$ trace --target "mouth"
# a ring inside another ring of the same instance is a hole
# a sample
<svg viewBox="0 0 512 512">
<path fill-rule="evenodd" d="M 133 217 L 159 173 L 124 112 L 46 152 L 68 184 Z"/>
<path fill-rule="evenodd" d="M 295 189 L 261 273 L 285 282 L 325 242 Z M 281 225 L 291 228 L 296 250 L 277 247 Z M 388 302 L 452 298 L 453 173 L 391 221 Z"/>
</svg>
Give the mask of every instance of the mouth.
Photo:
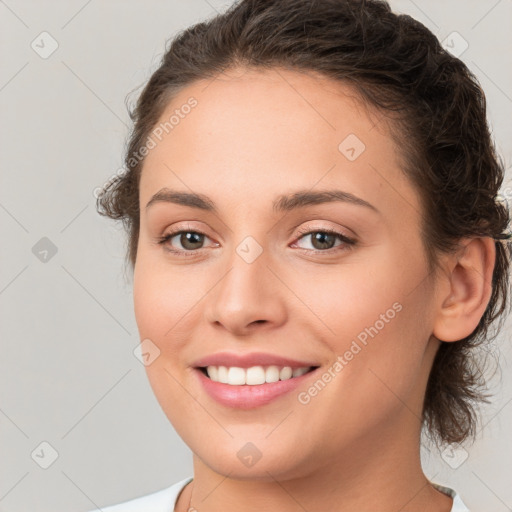
<svg viewBox="0 0 512 512">
<path fill-rule="evenodd" d="M 234 367 L 209 365 L 205 367 L 194 367 L 200 385 L 207 395 L 221 405 L 230 409 L 255 409 L 266 405 L 278 399 L 293 396 L 293 391 L 302 385 L 306 385 L 306 379 L 310 380 L 320 366 L 304 366 L 296 367 L 272 365 L 268 366 Z"/>
<path fill-rule="evenodd" d="M 297 367 L 272 365 L 266 366 L 252 366 L 247 368 L 232 366 L 210 365 L 197 368 L 202 374 L 213 382 L 235 386 L 255 386 L 274 383 L 298 378 L 319 368 L 318 366 Z"/>
<path fill-rule="evenodd" d="M 285 355 L 260 352 L 239 352 L 225 351 L 207 355 L 191 364 L 201 389 L 211 398 L 225 407 L 240 409 L 251 409 L 263 406 L 278 399 L 290 399 L 295 389 L 306 384 L 318 373 L 320 367 L 315 361 L 304 359 L 293 359 Z"/>
</svg>

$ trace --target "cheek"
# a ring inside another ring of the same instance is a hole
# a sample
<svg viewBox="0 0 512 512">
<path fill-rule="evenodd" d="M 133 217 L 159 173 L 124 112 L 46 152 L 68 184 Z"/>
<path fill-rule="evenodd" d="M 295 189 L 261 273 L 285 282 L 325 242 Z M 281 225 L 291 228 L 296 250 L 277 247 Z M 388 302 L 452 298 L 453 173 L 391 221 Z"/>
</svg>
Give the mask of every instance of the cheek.
<svg viewBox="0 0 512 512">
<path fill-rule="evenodd" d="M 338 273 L 317 277 L 303 284 L 301 295 L 309 298 L 311 309 L 322 322 L 322 331 L 327 333 L 322 339 L 332 354 L 333 362 L 340 356 L 343 367 L 338 380 L 342 393 L 349 389 L 347 400 L 352 401 L 356 395 L 364 402 L 383 394 L 390 394 L 389 388 L 398 393 L 407 394 L 421 373 L 420 368 L 425 362 L 423 358 L 431 329 L 431 308 L 430 297 L 432 292 L 426 279 L 427 272 L 421 257 L 412 258 L 411 253 L 390 249 L 388 245 L 373 255 L 371 261 L 358 261 L 354 265 L 340 266 Z"/>
<path fill-rule="evenodd" d="M 180 427 L 180 420 L 188 424 L 183 411 L 187 411 L 190 406 L 190 397 L 181 383 L 183 379 L 181 371 L 183 351 L 187 338 L 185 331 L 189 328 L 194 309 L 189 302 L 194 300 L 193 296 L 188 299 L 184 296 L 183 289 L 187 289 L 184 283 L 172 273 L 156 266 L 142 255 L 138 259 L 134 270 L 133 287 L 134 309 L 140 340 L 149 339 L 159 350 L 158 356 L 154 357 L 153 361 L 145 366 L 147 377 L 154 394 L 171 423 Z"/>
<path fill-rule="evenodd" d="M 141 262 L 137 262 L 134 274 L 133 297 L 134 295 L 134 308 L 135 316 L 139 331 L 140 339 L 150 338 L 155 342 L 162 337 L 166 330 L 170 328 L 172 320 L 168 315 L 167 301 L 172 299 L 172 291 L 164 295 L 157 275 Z"/>
<path fill-rule="evenodd" d="M 422 387 L 422 377 L 425 373 L 424 353 L 428 337 L 426 326 L 421 320 L 422 307 L 420 303 L 409 298 L 397 297 L 395 291 L 387 296 L 380 294 L 367 295 L 363 305 L 338 301 L 337 316 L 331 315 L 332 322 L 330 326 L 336 334 L 324 338 L 324 342 L 333 353 L 332 362 L 319 377 L 322 382 L 312 382 L 310 388 L 299 389 L 299 401 L 304 410 L 304 430 L 326 432 L 329 439 L 338 439 L 340 444 L 346 441 L 379 429 L 380 425 L 391 424 L 405 412 L 405 416 L 417 421 L 411 412 L 417 409 L 418 392 Z"/>
<path fill-rule="evenodd" d="M 141 340 L 148 337 L 158 344 L 169 343 L 174 333 L 182 329 L 188 318 L 189 313 L 193 312 L 194 304 L 198 302 L 201 294 L 194 282 L 179 267 L 171 272 L 168 265 L 163 265 L 161 260 L 156 262 L 142 254 L 134 269 L 133 288 L 134 310 Z M 159 349 L 164 350 L 162 345 Z"/>
<path fill-rule="evenodd" d="M 289 274 L 288 278 L 294 281 L 293 288 L 298 291 L 297 295 L 304 298 L 311 311 L 307 318 L 312 319 L 316 316 L 328 328 L 329 338 L 339 340 L 337 348 L 343 350 L 347 341 L 351 340 L 361 334 L 362 339 L 376 327 L 380 336 L 389 331 L 405 328 L 404 317 L 414 316 L 414 311 L 424 311 L 425 290 L 419 286 L 424 279 L 426 274 L 421 258 L 413 258 L 395 249 L 391 243 L 357 258 L 351 258 L 349 263 L 324 269 L 317 272 L 301 272 Z M 412 320 L 412 326 L 419 324 L 416 318 Z M 298 276 L 310 276 L 309 280 Z M 398 313 L 403 308 L 406 312 Z"/>
</svg>

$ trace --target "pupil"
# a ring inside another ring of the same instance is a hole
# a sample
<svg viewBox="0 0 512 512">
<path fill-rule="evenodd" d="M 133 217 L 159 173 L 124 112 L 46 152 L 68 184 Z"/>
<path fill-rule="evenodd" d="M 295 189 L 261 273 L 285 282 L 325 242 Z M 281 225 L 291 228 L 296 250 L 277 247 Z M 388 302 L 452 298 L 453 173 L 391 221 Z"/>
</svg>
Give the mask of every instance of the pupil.
<svg viewBox="0 0 512 512">
<path fill-rule="evenodd" d="M 314 242 L 313 243 L 314 247 L 315 246 L 315 242 L 319 242 L 321 246 L 316 248 L 319 248 L 325 249 L 327 248 L 331 248 L 332 246 L 333 245 L 329 242 L 334 242 L 335 238 L 333 234 L 327 233 L 317 232 L 313 237 Z M 327 237 L 327 241 L 325 240 Z"/>
<path fill-rule="evenodd" d="M 194 246 L 194 242 L 196 244 L 200 244 L 201 242 L 201 237 L 202 235 L 198 233 L 189 233 L 191 232 L 182 234 L 181 241 L 183 247 L 191 249 L 196 249 L 198 248 Z M 192 244 L 192 247 L 191 247 L 187 244 Z M 194 238 L 196 238 L 195 242 Z"/>
</svg>

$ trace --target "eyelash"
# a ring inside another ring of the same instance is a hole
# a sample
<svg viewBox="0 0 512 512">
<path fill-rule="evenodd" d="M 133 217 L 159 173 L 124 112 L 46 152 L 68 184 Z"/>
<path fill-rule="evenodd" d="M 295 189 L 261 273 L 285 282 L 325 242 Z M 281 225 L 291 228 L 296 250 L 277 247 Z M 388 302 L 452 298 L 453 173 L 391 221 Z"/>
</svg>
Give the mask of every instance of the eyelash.
<svg viewBox="0 0 512 512">
<path fill-rule="evenodd" d="M 299 237 L 296 239 L 298 240 L 308 235 L 316 233 L 326 233 L 337 236 L 346 247 L 340 246 L 325 250 L 307 249 L 300 248 L 297 250 L 307 253 L 315 252 L 316 253 L 327 253 L 331 254 L 338 251 L 349 250 L 356 245 L 356 240 L 350 238 L 335 230 L 330 228 L 314 229 L 302 228 L 298 233 Z M 178 234 L 187 233 L 192 233 L 201 235 L 208 237 L 206 234 L 196 230 L 188 230 L 178 229 L 156 238 L 156 243 L 164 246 L 167 242 Z M 173 249 L 169 247 L 164 247 L 166 251 L 185 257 L 191 257 L 195 256 L 197 252 L 206 248 L 202 248 L 193 250 L 185 250 Z"/>
</svg>

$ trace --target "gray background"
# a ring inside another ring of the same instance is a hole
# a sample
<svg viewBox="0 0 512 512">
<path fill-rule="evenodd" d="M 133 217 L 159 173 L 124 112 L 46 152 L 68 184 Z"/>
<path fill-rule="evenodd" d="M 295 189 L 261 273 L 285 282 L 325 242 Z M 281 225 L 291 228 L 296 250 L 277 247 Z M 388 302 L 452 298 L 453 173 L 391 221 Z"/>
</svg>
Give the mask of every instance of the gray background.
<svg viewBox="0 0 512 512">
<path fill-rule="evenodd" d="M 157 66 L 167 39 L 183 28 L 221 10 L 231 2 L 208 0 L 107 1 L 91 0 L 56 1 L 0 0 L 1 75 L 0 80 L 1 152 L 0 217 L 2 229 L 0 287 L 2 357 L 0 361 L 0 434 L 1 438 L 0 511 L 84 511 L 125 500 L 163 488 L 192 474 L 191 454 L 167 420 L 152 393 L 143 367 L 133 352 L 139 340 L 133 313 L 131 281 L 123 270 L 124 238 L 121 226 L 96 214 L 94 192 L 122 167 L 122 153 L 129 120 L 124 103 L 128 92 L 134 100 L 141 86 Z M 512 101 L 512 0 L 432 1 L 393 0 L 391 6 L 422 21 L 443 41 L 456 30 L 469 45 L 461 56 L 481 82 L 488 99 L 489 116 L 498 148 L 510 169 Z M 456 488 L 473 511 L 500 512 L 512 509 L 512 436 L 511 321 L 493 346 L 503 368 L 491 384 L 496 396 L 484 410 L 484 420 L 476 444 L 441 455 L 435 448 L 422 450 L 428 477 Z M 57 51 L 43 59 L 40 53 L 51 49 L 51 40 L 39 35 L 45 30 L 58 43 Z M 512 198 L 511 169 L 502 193 Z M 460 50 L 460 41 L 449 39 Z"/>
</svg>

